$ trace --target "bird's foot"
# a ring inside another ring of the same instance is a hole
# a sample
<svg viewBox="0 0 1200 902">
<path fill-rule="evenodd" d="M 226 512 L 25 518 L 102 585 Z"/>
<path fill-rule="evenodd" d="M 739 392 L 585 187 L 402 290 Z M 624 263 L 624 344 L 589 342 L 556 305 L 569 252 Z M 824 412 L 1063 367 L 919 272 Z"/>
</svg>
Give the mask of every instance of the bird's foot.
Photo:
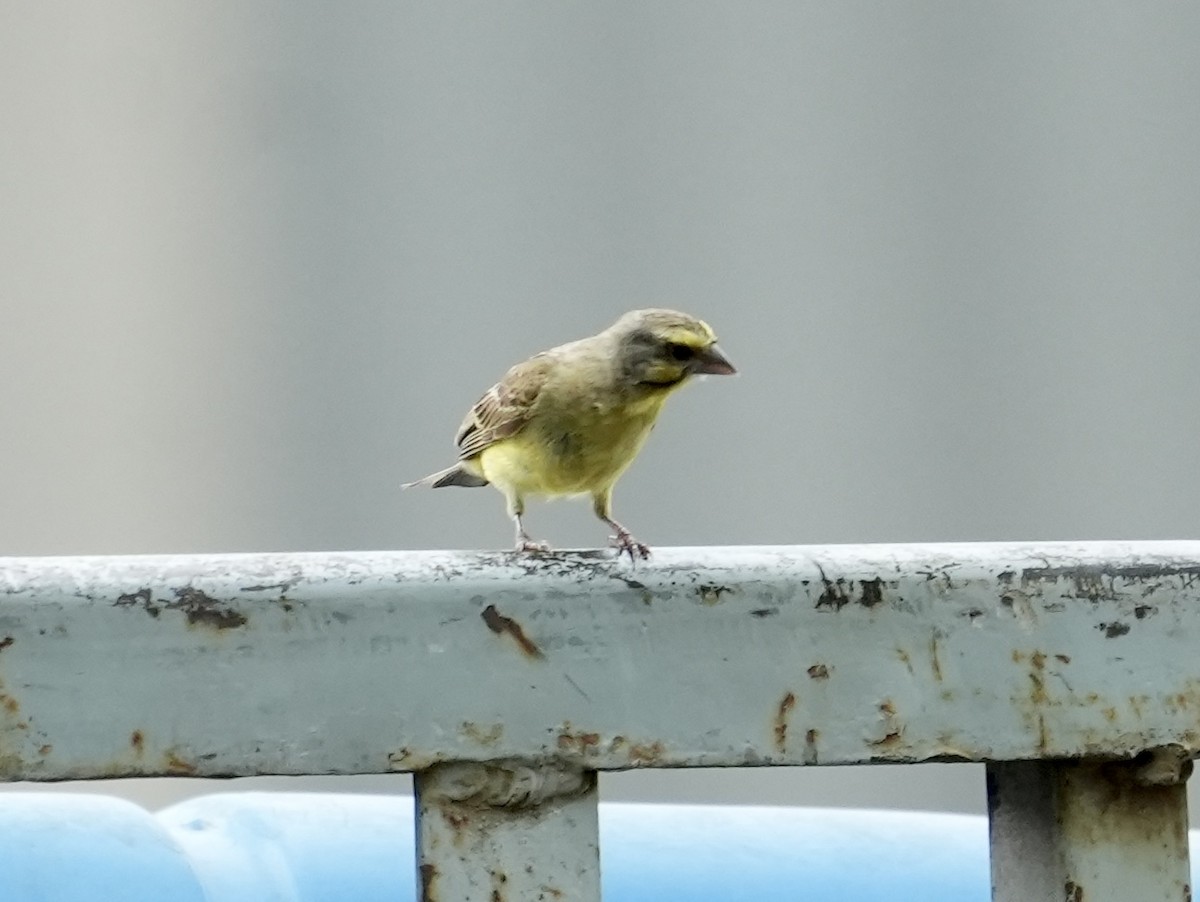
<svg viewBox="0 0 1200 902">
<path fill-rule="evenodd" d="M 552 549 L 548 542 L 540 541 L 534 541 L 528 537 L 524 537 L 517 542 L 515 550 L 519 553 L 531 553 L 538 554 L 551 552 Z"/>
<path fill-rule="evenodd" d="M 651 552 L 649 546 L 636 540 L 633 535 L 626 530 L 620 529 L 616 534 L 610 537 L 610 543 L 616 547 L 618 557 L 625 553 L 629 555 L 631 562 L 638 558 L 647 559 Z"/>
</svg>

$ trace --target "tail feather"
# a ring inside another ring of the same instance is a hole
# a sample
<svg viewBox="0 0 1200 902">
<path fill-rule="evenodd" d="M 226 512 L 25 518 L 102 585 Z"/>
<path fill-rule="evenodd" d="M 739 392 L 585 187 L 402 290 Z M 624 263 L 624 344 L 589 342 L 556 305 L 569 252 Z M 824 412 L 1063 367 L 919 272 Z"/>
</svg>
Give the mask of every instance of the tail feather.
<svg viewBox="0 0 1200 902">
<path fill-rule="evenodd" d="M 416 481 L 403 484 L 402 488 L 423 487 L 439 488 L 448 486 L 471 487 L 479 487 L 488 485 L 488 480 L 478 475 L 468 472 L 460 463 Z"/>
</svg>

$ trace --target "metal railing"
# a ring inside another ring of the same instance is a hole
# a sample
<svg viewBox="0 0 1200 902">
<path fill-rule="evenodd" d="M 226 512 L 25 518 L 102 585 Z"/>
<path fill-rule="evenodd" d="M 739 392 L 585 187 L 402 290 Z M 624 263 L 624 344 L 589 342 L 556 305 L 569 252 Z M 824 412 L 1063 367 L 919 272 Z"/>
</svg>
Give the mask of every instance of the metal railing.
<svg viewBox="0 0 1200 902">
<path fill-rule="evenodd" d="M 1189 899 L 1185 781 L 1200 741 L 1200 542 L 662 549 L 636 568 L 606 552 L 529 556 L 435 552 L 0 559 L 0 780 L 58 780 L 114 777 L 415 772 L 418 799 L 417 860 L 425 900 L 599 899 L 596 771 L 644 767 L 735 767 L 967 761 L 987 763 L 995 900 L 1146 901 Z"/>
</svg>

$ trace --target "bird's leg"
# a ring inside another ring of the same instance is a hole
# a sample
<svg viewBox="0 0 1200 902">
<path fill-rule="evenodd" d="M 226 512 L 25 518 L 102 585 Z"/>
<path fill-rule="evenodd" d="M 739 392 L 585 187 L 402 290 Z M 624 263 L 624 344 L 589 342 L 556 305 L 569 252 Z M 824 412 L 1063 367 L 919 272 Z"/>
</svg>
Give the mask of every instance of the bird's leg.
<svg viewBox="0 0 1200 902">
<path fill-rule="evenodd" d="M 516 499 L 511 499 L 509 505 L 510 514 L 515 524 L 515 551 L 525 553 L 540 553 L 549 552 L 551 549 L 548 543 L 533 540 L 526 531 L 523 525 L 522 519 L 524 511 L 523 503 Z"/>
<path fill-rule="evenodd" d="M 610 538 L 610 542 L 618 549 L 618 556 L 623 553 L 628 553 L 632 562 L 637 555 L 646 560 L 650 555 L 651 551 L 649 546 L 639 541 L 624 527 L 618 522 L 610 518 L 604 518 L 606 523 L 613 529 L 615 534 Z"/>
<path fill-rule="evenodd" d="M 594 511 L 599 518 L 615 531 L 609 541 L 618 549 L 618 556 L 623 553 L 627 553 L 633 562 L 638 556 L 644 559 L 650 556 L 650 546 L 638 541 L 624 526 L 611 517 L 611 486 L 604 491 L 593 496 Z"/>
</svg>

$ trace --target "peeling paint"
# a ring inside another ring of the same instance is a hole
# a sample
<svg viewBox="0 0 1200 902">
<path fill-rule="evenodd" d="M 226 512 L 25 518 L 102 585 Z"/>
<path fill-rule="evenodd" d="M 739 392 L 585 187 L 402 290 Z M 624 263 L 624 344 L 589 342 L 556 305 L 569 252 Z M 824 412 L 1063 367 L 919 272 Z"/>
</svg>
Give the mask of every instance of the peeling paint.
<svg viewBox="0 0 1200 902">
<path fill-rule="evenodd" d="M 712 606 L 721 603 L 725 594 L 732 592 L 732 588 L 722 585 L 703 584 L 696 587 L 695 591 L 704 605 Z"/>
<path fill-rule="evenodd" d="M 877 577 L 869 580 L 860 580 L 861 596 L 861 603 L 867 607 L 873 607 L 883 602 L 883 597 L 882 590 L 883 582 L 881 578 Z"/>
<path fill-rule="evenodd" d="M 175 598 L 156 600 L 151 588 L 143 588 L 131 593 L 120 593 L 112 604 L 117 607 L 140 607 L 152 617 L 158 618 L 163 610 L 177 610 L 184 613 L 188 627 L 206 627 L 218 630 L 237 628 L 246 625 L 248 618 L 234 607 L 213 597 L 201 590 L 191 586 L 170 589 Z"/>
</svg>

